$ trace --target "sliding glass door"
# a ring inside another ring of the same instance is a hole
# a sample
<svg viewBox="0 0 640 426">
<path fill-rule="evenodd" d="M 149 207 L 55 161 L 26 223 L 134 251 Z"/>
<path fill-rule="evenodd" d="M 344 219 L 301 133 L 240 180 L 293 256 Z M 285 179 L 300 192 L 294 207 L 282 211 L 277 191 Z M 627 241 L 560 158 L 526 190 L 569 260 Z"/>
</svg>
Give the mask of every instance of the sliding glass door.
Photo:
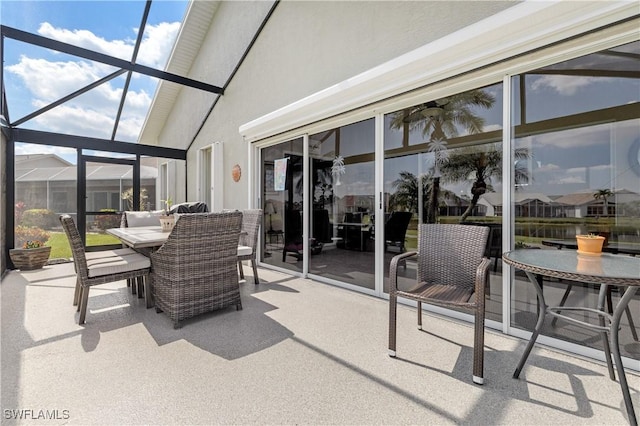
<svg viewBox="0 0 640 426">
<path fill-rule="evenodd" d="M 309 136 L 310 185 L 309 226 L 312 245 L 310 250 L 309 273 L 317 276 L 345 284 L 375 290 L 375 246 L 374 242 L 375 204 L 375 144 L 374 119 L 369 119 Z"/>
<path fill-rule="evenodd" d="M 490 283 L 486 296 L 487 318 L 501 321 L 502 315 L 501 247 L 502 223 L 501 212 L 487 208 L 487 199 L 502 198 L 502 145 L 501 141 L 502 101 L 502 84 L 497 84 L 429 101 L 384 115 L 384 220 L 375 222 L 384 226 L 384 291 L 388 292 L 388 269 L 391 259 L 396 253 L 417 249 L 418 227 L 419 223 L 460 223 L 490 227 L 490 240 L 485 253 L 493 261 Z M 416 272 L 415 262 L 408 261 L 399 271 L 401 285 L 408 286 L 415 284 Z"/>
<path fill-rule="evenodd" d="M 301 273 L 303 272 L 303 197 L 304 193 L 303 176 L 303 141 L 301 137 L 296 139 L 265 148 L 261 150 L 261 193 L 262 207 L 264 214 L 263 231 L 262 263 Z"/>
</svg>

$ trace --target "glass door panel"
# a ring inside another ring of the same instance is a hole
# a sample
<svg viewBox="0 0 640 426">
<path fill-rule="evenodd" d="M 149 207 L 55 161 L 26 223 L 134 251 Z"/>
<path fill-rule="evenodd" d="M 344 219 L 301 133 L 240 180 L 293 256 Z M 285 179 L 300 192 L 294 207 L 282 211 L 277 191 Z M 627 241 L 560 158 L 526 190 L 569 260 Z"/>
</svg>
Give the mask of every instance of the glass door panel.
<svg viewBox="0 0 640 426">
<path fill-rule="evenodd" d="M 303 142 L 302 138 L 261 149 L 262 168 L 261 173 L 261 188 L 263 208 L 265 217 L 262 227 L 264 231 L 263 239 L 262 262 L 271 265 L 302 273 L 303 269 L 303 193 L 304 189 L 303 180 Z"/>
<path fill-rule="evenodd" d="M 310 174 L 310 245 L 309 273 L 344 283 L 375 290 L 374 238 L 373 230 L 374 218 L 375 171 L 374 164 L 375 148 L 374 118 L 309 136 Z"/>
<path fill-rule="evenodd" d="M 418 223 L 460 223 L 490 227 L 490 236 L 485 255 L 492 259 L 490 285 L 486 294 L 486 318 L 498 321 L 502 318 L 502 288 L 501 269 L 502 219 L 500 209 L 488 209 L 487 199 L 501 199 L 502 183 L 502 146 L 501 142 L 502 101 L 502 83 L 449 96 L 387 114 L 384 118 L 384 185 L 383 194 L 384 218 L 375 224 L 384 228 L 384 292 L 388 292 L 388 270 L 392 257 L 398 253 L 417 249 Z M 399 285 L 406 288 L 415 284 L 417 267 L 414 261 L 409 260 L 399 270 Z"/>
<path fill-rule="evenodd" d="M 516 159 L 513 171 L 516 182 L 512 205 L 515 221 L 515 249 L 529 247 L 541 250 L 557 250 L 556 246 L 574 243 L 576 234 L 595 233 L 606 237 L 605 249 L 621 255 L 631 255 L 640 248 L 640 118 L 638 106 L 640 99 L 640 78 L 626 71 L 637 65 L 637 58 L 640 53 L 640 41 L 628 44 L 531 71 L 513 78 L 513 105 L 512 128 L 514 151 L 525 150 L 529 152 L 529 158 Z M 598 303 L 599 286 L 563 282 L 545 278 L 543 287 L 547 303 L 552 306 L 566 305 L 596 308 Z M 537 319 L 537 297 L 522 272 L 516 271 L 511 296 L 511 319 L 513 327 L 532 331 Z M 561 320 L 544 323 L 541 333 L 561 340 L 602 350 L 602 340 L 595 334 Z M 631 315 L 622 315 L 619 347 L 623 356 L 640 359 L 637 340 L 640 322 Z M 624 289 L 614 288 L 607 296 L 607 303 L 616 304 Z M 640 293 L 630 302 L 630 312 L 640 312 Z M 581 314 L 580 319 L 598 323 L 595 315 L 584 319 Z M 527 172 L 528 178 L 518 181 L 518 175 Z"/>
</svg>

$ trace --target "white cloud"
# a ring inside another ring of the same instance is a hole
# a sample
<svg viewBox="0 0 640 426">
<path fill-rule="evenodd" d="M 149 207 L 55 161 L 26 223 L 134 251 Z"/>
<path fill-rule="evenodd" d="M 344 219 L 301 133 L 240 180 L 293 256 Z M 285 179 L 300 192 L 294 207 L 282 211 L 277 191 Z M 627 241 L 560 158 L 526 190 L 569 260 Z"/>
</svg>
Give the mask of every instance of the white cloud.
<svg viewBox="0 0 640 426">
<path fill-rule="evenodd" d="M 551 88 L 562 95 L 573 95 L 580 89 L 587 86 L 596 81 L 603 82 L 602 78 L 591 77 L 571 76 L 549 75 L 538 77 L 532 84 L 532 90 L 538 90 L 547 87 Z"/>
<path fill-rule="evenodd" d="M 155 68 L 164 69 L 180 27 L 180 23 L 175 22 L 173 23 L 161 23 L 155 26 L 151 25 L 146 27 L 145 35 L 142 41 L 138 59 L 139 63 Z"/>
<path fill-rule="evenodd" d="M 116 57 L 129 60 L 133 52 L 138 29 L 132 29 L 132 38 L 124 40 L 107 40 L 86 30 L 71 30 L 54 27 L 46 22 L 41 24 L 38 33 L 43 36 Z M 181 24 L 177 22 L 170 23 L 165 22 L 155 25 L 147 25 L 138 54 L 137 61 L 148 66 L 161 69 L 165 66 Z"/>
<path fill-rule="evenodd" d="M 7 66 L 6 70 L 20 79 L 24 88 L 30 92 L 31 103 L 36 110 L 76 91 L 115 71 L 114 67 L 77 58 L 62 61 L 61 56 L 56 55 L 58 60 L 50 60 L 22 55 L 18 63 Z M 35 119 L 40 130 L 105 138 L 110 138 L 122 92 L 124 76 L 120 76 L 89 91 L 49 111 Z M 132 38 L 117 40 L 107 40 L 86 30 L 72 30 L 57 28 L 46 22 L 41 24 L 38 33 L 43 36 L 119 58 L 129 59 L 133 51 L 137 29 L 132 29 Z M 137 61 L 155 69 L 164 69 L 180 27 L 180 22 L 147 25 Z M 137 76 L 138 82 L 148 85 L 149 89 L 130 86 L 118 131 L 118 140 L 136 141 L 151 102 L 150 91 L 158 80 L 145 76 Z M 20 96 L 30 96 L 26 92 Z"/>
<path fill-rule="evenodd" d="M 86 30 L 71 30 L 54 27 L 46 21 L 39 26 L 38 33 L 43 36 L 76 46 L 96 51 L 116 57 L 124 59 L 129 59 L 133 51 L 134 44 L 134 40 L 113 40 L 109 41 L 97 36 L 90 31 Z"/>
<path fill-rule="evenodd" d="M 37 123 L 48 131 L 56 132 L 66 134 L 89 136 L 100 138 L 110 138 L 113 127 L 114 118 L 101 113 L 92 109 L 61 105 L 36 118 Z"/>
<path fill-rule="evenodd" d="M 32 94 L 35 101 L 45 101 L 47 104 L 71 93 L 95 81 L 104 75 L 104 70 L 90 63 L 82 61 L 74 62 L 66 62 L 50 61 L 43 59 L 36 59 L 21 55 L 20 60 L 17 64 L 8 66 L 7 70 L 19 77 L 23 81 L 24 85 Z"/>
<path fill-rule="evenodd" d="M 57 147 L 35 144 L 15 143 L 15 154 L 18 155 L 41 154 L 55 154 L 59 156 L 67 155 L 71 155 L 75 156 L 77 153 L 76 149 L 70 148 L 61 147 Z"/>
</svg>

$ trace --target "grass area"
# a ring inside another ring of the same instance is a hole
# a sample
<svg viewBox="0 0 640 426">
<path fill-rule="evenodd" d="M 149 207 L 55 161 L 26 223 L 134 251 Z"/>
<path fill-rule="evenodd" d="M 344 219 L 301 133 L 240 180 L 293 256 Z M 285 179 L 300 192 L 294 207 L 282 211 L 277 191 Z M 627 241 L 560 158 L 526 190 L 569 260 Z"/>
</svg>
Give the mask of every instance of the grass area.
<svg viewBox="0 0 640 426">
<path fill-rule="evenodd" d="M 63 258 L 68 258 L 72 257 L 71 250 L 66 235 L 62 232 L 50 232 L 50 237 L 46 244 L 48 246 L 52 247 L 50 259 Z M 87 246 L 105 245 L 120 244 L 120 240 L 110 235 L 105 234 L 89 233 L 87 236 Z"/>
</svg>

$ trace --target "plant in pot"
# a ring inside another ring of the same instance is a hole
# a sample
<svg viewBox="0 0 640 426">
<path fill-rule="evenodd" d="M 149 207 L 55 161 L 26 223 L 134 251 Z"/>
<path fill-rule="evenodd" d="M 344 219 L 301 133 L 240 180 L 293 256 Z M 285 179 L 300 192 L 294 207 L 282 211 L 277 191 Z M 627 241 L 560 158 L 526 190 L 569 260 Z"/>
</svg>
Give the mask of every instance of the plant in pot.
<svg viewBox="0 0 640 426">
<path fill-rule="evenodd" d="M 51 246 L 45 246 L 43 242 L 39 240 L 28 240 L 23 244 L 22 248 L 11 249 L 9 254 L 12 262 L 17 269 L 23 270 L 33 270 L 42 268 L 47 262 L 49 258 L 51 250 Z"/>
<path fill-rule="evenodd" d="M 602 253 L 602 249 L 605 237 L 591 233 L 584 235 L 576 235 L 577 244 L 578 248 L 577 251 L 579 254 L 592 255 L 599 255 Z"/>
<path fill-rule="evenodd" d="M 172 214 L 170 214 L 170 209 L 173 203 L 171 197 L 169 197 L 165 200 L 160 200 L 164 203 L 165 207 L 164 211 L 164 215 L 159 216 L 159 219 L 163 232 L 170 232 L 173 228 L 175 224 L 175 216 Z"/>
</svg>

